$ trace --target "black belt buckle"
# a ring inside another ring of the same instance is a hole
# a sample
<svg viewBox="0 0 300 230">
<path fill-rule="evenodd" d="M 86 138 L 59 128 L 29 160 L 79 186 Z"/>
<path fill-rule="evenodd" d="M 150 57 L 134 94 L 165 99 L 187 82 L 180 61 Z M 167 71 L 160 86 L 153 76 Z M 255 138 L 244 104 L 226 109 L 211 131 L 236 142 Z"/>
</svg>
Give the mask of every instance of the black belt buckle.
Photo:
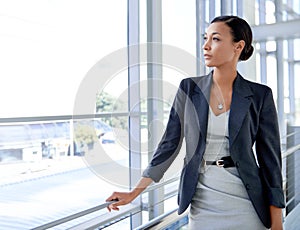
<svg viewBox="0 0 300 230">
<path fill-rule="evenodd" d="M 230 156 L 225 156 L 227 157 L 222 157 L 221 159 L 214 161 L 205 161 L 204 159 L 204 164 L 207 165 L 214 165 L 221 168 L 224 167 L 222 168 L 234 167 L 235 165 L 233 161 Z"/>
</svg>

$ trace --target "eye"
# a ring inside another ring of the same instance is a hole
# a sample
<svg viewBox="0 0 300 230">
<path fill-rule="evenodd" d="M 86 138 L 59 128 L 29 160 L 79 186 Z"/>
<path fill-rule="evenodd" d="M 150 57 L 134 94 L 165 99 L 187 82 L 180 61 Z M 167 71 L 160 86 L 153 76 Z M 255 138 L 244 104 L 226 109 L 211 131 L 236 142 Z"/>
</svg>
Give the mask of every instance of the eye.
<svg viewBox="0 0 300 230">
<path fill-rule="evenodd" d="M 203 40 L 206 41 L 207 40 L 207 36 L 203 36 Z"/>
<path fill-rule="evenodd" d="M 220 41 L 220 39 L 216 37 L 213 37 L 213 40 L 216 41 Z"/>
</svg>

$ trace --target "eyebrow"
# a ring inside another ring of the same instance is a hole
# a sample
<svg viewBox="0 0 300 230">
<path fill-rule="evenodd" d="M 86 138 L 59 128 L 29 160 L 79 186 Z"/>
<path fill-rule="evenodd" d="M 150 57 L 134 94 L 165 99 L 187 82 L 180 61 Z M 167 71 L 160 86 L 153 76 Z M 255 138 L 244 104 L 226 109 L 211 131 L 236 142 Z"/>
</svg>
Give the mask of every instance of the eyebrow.
<svg viewBox="0 0 300 230">
<path fill-rule="evenodd" d="M 217 35 L 215 34 L 220 35 L 222 34 L 218 32 L 213 32 L 212 35 Z M 203 36 L 207 35 L 206 31 L 203 35 Z"/>
</svg>

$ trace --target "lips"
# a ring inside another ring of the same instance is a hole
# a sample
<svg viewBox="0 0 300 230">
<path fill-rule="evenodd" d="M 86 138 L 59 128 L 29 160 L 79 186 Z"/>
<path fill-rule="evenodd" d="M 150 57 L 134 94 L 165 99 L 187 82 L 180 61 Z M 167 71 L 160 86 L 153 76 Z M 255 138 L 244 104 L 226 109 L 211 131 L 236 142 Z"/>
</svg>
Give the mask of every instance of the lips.
<svg viewBox="0 0 300 230">
<path fill-rule="evenodd" d="M 208 54 L 204 54 L 204 58 L 206 59 L 210 59 L 212 56 Z"/>
</svg>

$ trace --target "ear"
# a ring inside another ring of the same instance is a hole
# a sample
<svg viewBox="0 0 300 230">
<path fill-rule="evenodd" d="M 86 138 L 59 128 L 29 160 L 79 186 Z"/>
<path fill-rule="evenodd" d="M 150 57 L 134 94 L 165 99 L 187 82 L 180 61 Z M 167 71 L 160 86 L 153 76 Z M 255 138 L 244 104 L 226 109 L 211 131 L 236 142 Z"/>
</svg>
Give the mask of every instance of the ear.
<svg viewBox="0 0 300 230">
<path fill-rule="evenodd" d="M 242 52 L 242 51 L 245 46 L 245 41 L 244 40 L 240 40 L 240 41 L 235 43 L 235 50 L 238 52 Z"/>
</svg>

